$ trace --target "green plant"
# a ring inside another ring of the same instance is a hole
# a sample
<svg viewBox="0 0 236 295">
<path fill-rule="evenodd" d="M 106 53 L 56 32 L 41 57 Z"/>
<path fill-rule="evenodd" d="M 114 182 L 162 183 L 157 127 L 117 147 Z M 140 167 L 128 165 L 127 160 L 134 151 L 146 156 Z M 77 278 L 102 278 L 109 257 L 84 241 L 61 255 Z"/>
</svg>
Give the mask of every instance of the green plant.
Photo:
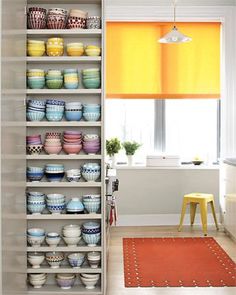
<svg viewBox="0 0 236 295">
<path fill-rule="evenodd" d="M 128 155 L 134 155 L 136 151 L 136 150 L 142 145 L 134 141 L 133 142 L 127 141 L 122 144 L 122 145 L 124 148 L 127 156 Z"/>
<path fill-rule="evenodd" d="M 107 153 L 110 157 L 119 152 L 121 148 L 122 147 L 120 142 L 118 138 L 111 138 L 110 140 L 106 140 L 106 149 Z"/>
</svg>

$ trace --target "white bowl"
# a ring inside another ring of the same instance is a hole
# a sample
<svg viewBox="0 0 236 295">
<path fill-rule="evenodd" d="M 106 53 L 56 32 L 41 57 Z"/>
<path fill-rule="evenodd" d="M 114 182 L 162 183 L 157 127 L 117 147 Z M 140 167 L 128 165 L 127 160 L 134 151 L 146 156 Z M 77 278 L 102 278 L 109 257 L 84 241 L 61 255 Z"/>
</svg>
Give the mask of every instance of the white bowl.
<svg viewBox="0 0 236 295">
<path fill-rule="evenodd" d="M 27 235 L 27 240 L 29 244 L 33 247 L 40 247 L 43 242 L 45 238 L 45 236 L 35 237 Z"/>
<path fill-rule="evenodd" d="M 35 253 L 36 254 L 30 255 L 29 253 L 28 257 L 28 261 L 32 266 L 33 270 L 34 269 L 40 268 L 40 264 L 44 261 L 45 257 L 44 255 Z"/>
<path fill-rule="evenodd" d="M 64 236 L 67 237 L 72 238 L 79 237 L 81 235 L 81 231 L 80 229 L 78 230 L 64 230 L 62 231 Z"/>
<path fill-rule="evenodd" d="M 68 247 L 70 247 L 77 246 L 77 245 L 81 239 L 81 237 L 64 237 L 63 235 L 63 238 Z"/>
<path fill-rule="evenodd" d="M 35 288 L 40 288 L 46 283 L 46 279 L 36 281 L 29 279 L 30 284 Z"/>
<path fill-rule="evenodd" d="M 50 237 L 46 237 L 46 242 L 49 246 L 50 247 L 56 247 L 59 243 L 61 239 L 61 237 L 56 237 L 54 238 Z"/>
<path fill-rule="evenodd" d="M 46 278 L 46 274 L 45 273 L 42 273 L 38 274 L 29 274 L 29 278 L 32 280 L 41 280 Z"/>
<path fill-rule="evenodd" d="M 65 198 L 65 196 L 61 194 L 48 194 L 47 197 L 50 201 L 51 200 L 57 199 L 60 198 L 58 199 Z"/>
<path fill-rule="evenodd" d="M 86 289 L 94 289 L 99 279 L 100 278 L 91 278 L 93 279 L 89 278 L 86 278 L 81 275 L 80 274 L 80 278 L 82 282 L 85 286 Z"/>
</svg>

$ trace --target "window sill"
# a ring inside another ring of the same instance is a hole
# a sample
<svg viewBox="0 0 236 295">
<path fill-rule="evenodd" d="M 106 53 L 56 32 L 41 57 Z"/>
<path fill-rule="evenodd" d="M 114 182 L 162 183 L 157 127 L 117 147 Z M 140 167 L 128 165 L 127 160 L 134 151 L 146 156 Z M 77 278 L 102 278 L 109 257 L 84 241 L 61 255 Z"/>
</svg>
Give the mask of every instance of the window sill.
<svg viewBox="0 0 236 295">
<path fill-rule="evenodd" d="M 153 167 L 149 167 L 142 165 L 126 166 L 128 165 L 117 165 L 116 168 L 118 170 L 219 170 L 221 166 L 217 165 L 198 165 L 200 166 L 194 165 L 184 165 L 172 167 L 163 166 Z"/>
</svg>

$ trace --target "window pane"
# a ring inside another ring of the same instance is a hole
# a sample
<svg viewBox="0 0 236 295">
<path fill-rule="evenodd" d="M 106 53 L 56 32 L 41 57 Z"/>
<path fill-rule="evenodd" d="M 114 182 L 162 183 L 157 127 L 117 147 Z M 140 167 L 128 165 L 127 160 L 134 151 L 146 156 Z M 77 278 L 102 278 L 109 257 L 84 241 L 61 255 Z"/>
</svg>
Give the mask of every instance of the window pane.
<svg viewBox="0 0 236 295">
<path fill-rule="evenodd" d="M 217 159 L 217 110 L 218 100 L 199 100 L 166 100 L 166 152 L 170 154 L 177 154 L 181 156 L 181 160 L 190 161 L 196 156 L 202 157 L 206 163 L 211 163 Z"/>
<path fill-rule="evenodd" d="M 142 144 L 142 147 L 138 150 L 137 155 L 139 157 L 144 158 L 149 151 L 153 150 L 154 144 L 154 100 L 147 100 L 137 99 L 139 100 L 129 99 L 122 100 L 118 99 L 106 99 L 106 138 L 118 137 L 122 141 L 136 141 Z"/>
</svg>

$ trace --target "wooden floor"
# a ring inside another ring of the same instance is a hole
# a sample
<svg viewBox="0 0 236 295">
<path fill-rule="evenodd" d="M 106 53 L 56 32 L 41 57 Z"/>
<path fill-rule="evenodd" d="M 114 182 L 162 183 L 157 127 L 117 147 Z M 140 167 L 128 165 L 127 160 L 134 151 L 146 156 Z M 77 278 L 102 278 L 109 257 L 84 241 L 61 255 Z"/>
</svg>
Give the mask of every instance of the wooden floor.
<svg viewBox="0 0 236 295">
<path fill-rule="evenodd" d="M 228 287 L 222 287 L 212 288 L 214 287 L 202 288 L 197 287 L 191 288 L 186 288 L 182 287 L 178 288 L 124 288 L 123 269 L 122 238 L 125 237 L 195 237 L 202 236 L 201 228 L 197 227 L 193 229 L 189 227 L 184 227 L 181 233 L 177 233 L 177 228 L 173 227 L 113 227 L 111 230 L 110 244 L 109 249 L 108 278 L 108 284 L 107 295 L 236 295 L 236 288 Z M 214 237 L 221 246 L 236 263 L 236 243 L 231 240 L 221 229 L 218 233 L 213 227 L 208 229 L 208 236 Z"/>
</svg>

